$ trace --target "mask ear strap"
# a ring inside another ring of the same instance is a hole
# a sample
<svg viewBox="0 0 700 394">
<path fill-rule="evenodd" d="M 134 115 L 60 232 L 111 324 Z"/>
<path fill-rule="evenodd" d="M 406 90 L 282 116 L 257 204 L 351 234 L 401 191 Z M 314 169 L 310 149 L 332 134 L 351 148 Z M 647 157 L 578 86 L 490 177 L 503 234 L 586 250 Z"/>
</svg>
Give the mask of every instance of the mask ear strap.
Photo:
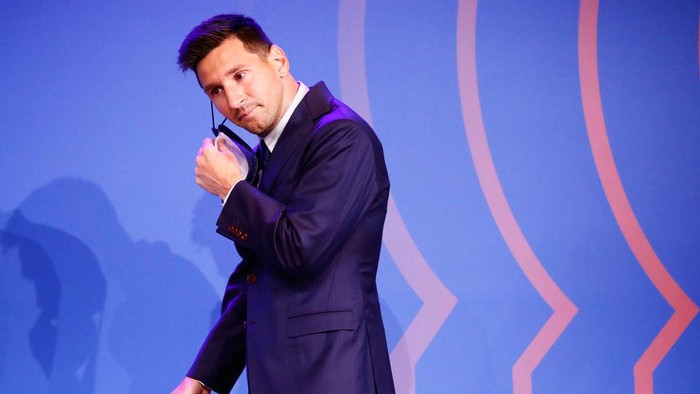
<svg viewBox="0 0 700 394">
<path fill-rule="evenodd" d="M 212 129 L 216 129 L 215 121 L 214 116 L 213 102 L 211 100 L 210 103 L 211 114 L 212 124 Z M 228 119 L 226 118 L 224 118 L 220 125 L 223 125 Z"/>
<path fill-rule="evenodd" d="M 213 103 L 211 100 L 210 103 L 211 114 L 212 126 L 213 130 L 216 127 L 215 122 L 214 116 Z"/>
</svg>

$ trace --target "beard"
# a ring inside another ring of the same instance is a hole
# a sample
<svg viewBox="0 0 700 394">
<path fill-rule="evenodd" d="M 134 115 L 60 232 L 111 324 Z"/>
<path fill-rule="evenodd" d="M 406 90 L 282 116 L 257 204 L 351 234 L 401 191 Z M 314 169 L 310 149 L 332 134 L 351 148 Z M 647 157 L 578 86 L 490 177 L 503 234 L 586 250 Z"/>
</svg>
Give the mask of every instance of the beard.
<svg viewBox="0 0 700 394">
<path fill-rule="evenodd" d="M 281 93 L 279 99 L 273 106 L 268 106 L 255 102 L 241 110 L 237 111 L 234 123 L 238 126 L 244 129 L 250 133 L 262 138 L 268 135 L 279 122 L 283 115 L 282 102 Z M 246 117 L 241 118 L 242 113 Z"/>
<path fill-rule="evenodd" d="M 278 120 L 274 114 L 267 108 L 259 105 L 254 105 L 238 112 L 247 115 L 243 118 L 239 115 L 232 118 L 233 123 L 249 132 L 259 137 L 264 138 L 274 127 L 277 124 Z"/>
</svg>

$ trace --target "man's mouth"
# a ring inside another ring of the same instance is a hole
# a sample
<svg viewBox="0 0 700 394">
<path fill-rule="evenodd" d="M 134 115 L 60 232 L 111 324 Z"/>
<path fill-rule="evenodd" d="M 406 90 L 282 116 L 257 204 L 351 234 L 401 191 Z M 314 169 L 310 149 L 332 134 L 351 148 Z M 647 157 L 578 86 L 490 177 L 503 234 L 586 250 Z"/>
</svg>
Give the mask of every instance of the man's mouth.
<svg viewBox="0 0 700 394">
<path fill-rule="evenodd" d="M 243 111 L 241 111 L 239 117 L 239 121 L 243 121 L 246 118 L 253 112 L 256 107 L 253 107 L 246 109 Z"/>
</svg>

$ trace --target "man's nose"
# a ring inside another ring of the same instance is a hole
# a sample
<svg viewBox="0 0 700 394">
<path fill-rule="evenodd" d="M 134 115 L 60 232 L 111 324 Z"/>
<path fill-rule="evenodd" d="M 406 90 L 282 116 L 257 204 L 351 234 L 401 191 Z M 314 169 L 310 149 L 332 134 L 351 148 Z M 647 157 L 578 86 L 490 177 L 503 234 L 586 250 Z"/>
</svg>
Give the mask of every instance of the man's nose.
<svg viewBox="0 0 700 394">
<path fill-rule="evenodd" d="M 243 93 L 242 89 L 236 88 L 235 87 L 226 90 L 226 97 L 229 108 L 234 109 L 240 109 L 245 101 L 245 96 Z"/>
</svg>

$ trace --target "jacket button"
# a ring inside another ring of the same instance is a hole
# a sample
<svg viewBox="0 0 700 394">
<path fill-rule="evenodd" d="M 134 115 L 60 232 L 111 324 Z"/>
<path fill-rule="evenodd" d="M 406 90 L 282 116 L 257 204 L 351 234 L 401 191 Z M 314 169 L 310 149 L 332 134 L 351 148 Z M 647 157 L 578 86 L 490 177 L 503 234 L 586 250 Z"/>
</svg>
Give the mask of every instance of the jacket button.
<svg viewBox="0 0 700 394">
<path fill-rule="evenodd" d="M 245 321 L 243 321 L 242 325 L 244 329 L 247 328 L 247 322 Z"/>
<path fill-rule="evenodd" d="M 246 278 L 247 283 L 249 284 L 253 284 L 256 280 L 256 276 L 253 274 L 248 274 Z"/>
</svg>

